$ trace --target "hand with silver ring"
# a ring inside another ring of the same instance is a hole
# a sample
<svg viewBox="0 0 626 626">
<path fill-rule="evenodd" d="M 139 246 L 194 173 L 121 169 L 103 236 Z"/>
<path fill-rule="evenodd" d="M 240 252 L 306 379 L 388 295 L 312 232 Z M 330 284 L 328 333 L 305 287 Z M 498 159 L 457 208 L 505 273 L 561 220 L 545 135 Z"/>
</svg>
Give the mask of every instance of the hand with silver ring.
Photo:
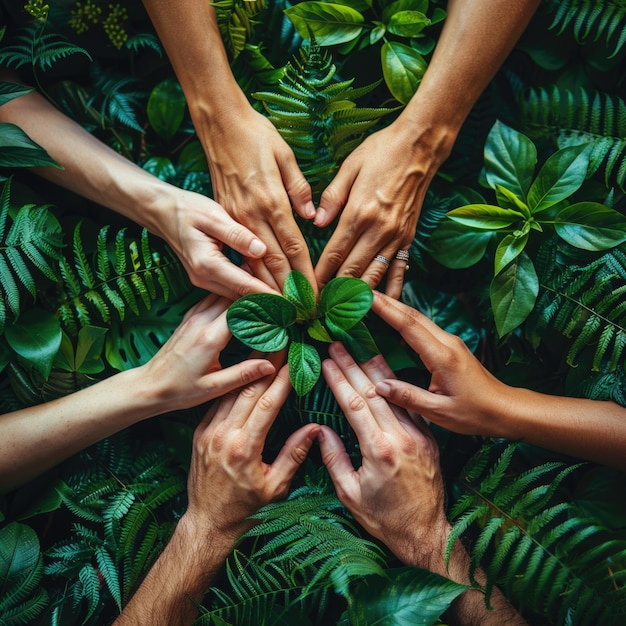
<svg viewBox="0 0 626 626">
<path fill-rule="evenodd" d="M 374 259 L 374 261 L 377 261 L 383 264 L 388 267 L 390 263 L 390 260 L 382 255 L 377 255 Z"/>
</svg>

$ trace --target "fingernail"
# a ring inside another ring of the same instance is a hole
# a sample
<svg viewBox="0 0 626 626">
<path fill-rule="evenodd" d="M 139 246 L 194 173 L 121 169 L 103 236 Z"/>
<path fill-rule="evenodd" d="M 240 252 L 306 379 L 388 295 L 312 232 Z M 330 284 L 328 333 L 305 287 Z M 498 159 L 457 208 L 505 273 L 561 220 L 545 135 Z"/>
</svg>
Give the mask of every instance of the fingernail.
<svg viewBox="0 0 626 626">
<path fill-rule="evenodd" d="M 249 247 L 249 254 L 254 257 L 259 257 L 263 255 L 266 251 L 266 247 L 264 243 L 258 239 L 254 239 L 251 243 Z"/>
<path fill-rule="evenodd" d="M 317 436 L 318 441 L 324 441 L 325 437 L 323 430 L 320 430 Z"/>
<path fill-rule="evenodd" d="M 385 382 L 378 382 L 375 387 L 377 393 L 382 396 L 386 396 L 390 394 L 391 390 L 391 388 L 389 384 Z"/>
<path fill-rule="evenodd" d="M 324 208 L 320 207 L 317 209 L 317 213 L 314 222 L 315 226 L 319 226 L 323 225 L 327 212 Z"/>
<path fill-rule="evenodd" d="M 266 361 L 260 365 L 260 371 L 264 376 L 272 374 L 276 371 L 274 366 L 268 361 Z"/>
<path fill-rule="evenodd" d="M 316 215 L 316 211 L 314 205 L 312 201 L 309 201 L 304 207 L 304 213 L 307 218 L 311 218 L 315 216 Z"/>
</svg>

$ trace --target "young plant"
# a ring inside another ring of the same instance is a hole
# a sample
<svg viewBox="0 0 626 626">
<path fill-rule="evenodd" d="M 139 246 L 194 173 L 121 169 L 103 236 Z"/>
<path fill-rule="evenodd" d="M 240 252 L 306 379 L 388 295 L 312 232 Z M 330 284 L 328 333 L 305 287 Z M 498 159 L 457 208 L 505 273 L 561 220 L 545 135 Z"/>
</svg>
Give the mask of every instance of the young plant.
<svg viewBox="0 0 626 626">
<path fill-rule="evenodd" d="M 582 201 L 570 204 L 568 199 L 580 189 L 586 179 L 589 162 L 589 151 L 586 145 L 569 146 L 556 151 L 545 162 L 535 177 L 538 150 L 529 138 L 497 121 L 489 134 L 485 147 L 485 178 L 488 186 L 494 189 L 497 205 L 488 204 L 477 194 L 477 202 L 449 211 L 429 243 L 434 257 L 444 265 L 455 268 L 469 267 L 481 259 L 492 242 L 496 242 L 494 258 L 494 276 L 490 286 L 490 299 L 498 334 L 502 337 L 523 323 L 534 307 L 540 285 L 533 262 L 525 250 L 532 232 L 543 233 L 546 228 L 552 229 L 562 239 L 574 247 L 589 251 L 605 251 L 626 241 L 626 218 L 614 209 L 597 202 Z"/>
<path fill-rule="evenodd" d="M 294 270 L 288 275 L 283 288 L 283 295 L 259 293 L 244 296 L 233 303 L 229 308 L 227 314 L 228 325 L 233 335 L 248 347 L 265 352 L 277 352 L 289 346 L 288 361 L 291 382 L 297 394 L 302 396 L 309 392 L 318 380 L 321 370 L 321 359 L 317 349 L 311 340 L 329 343 L 334 340 L 341 341 L 360 363 L 380 353 L 363 319 L 371 307 L 373 299 L 372 289 L 363 281 L 355 278 L 343 277 L 333 278 L 322 290 L 318 304 L 312 286 L 301 272 Z"/>
</svg>

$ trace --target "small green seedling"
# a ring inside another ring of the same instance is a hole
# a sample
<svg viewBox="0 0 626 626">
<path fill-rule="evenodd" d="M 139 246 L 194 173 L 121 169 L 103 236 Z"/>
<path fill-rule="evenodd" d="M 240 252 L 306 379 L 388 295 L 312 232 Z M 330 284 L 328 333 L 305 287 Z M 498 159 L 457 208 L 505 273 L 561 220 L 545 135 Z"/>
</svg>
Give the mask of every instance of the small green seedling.
<svg viewBox="0 0 626 626">
<path fill-rule="evenodd" d="M 259 293 L 241 297 L 230 306 L 227 313 L 228 325 L 233 335 L 248 347 L 264 352 L 277 352 L 289 346 L 288 361 L 291 382 L 297 394 L 302 396 L 309 392 L 318 380 L 321 370 L 321 359 L 317 349 L 310 340 L 325 342 L 341 341 L 358 362 L 364 362 L 380 352 L 362 319 L 372 306 L 373 296 L 371 288 L 361 279 L 345 277 L 333 278 L 322 290 L 317 304 L 312 286 L 301 272 L 292 270 L 286 279 L 282 295 Z"/>
</svg>

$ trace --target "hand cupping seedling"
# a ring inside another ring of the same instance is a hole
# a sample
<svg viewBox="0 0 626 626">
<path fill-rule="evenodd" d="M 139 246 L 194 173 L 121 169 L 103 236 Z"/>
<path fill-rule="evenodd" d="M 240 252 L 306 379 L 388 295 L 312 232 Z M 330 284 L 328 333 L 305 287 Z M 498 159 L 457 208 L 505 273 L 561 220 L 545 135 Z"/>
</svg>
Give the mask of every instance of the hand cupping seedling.
<svg viewBox="0 0 626 626">
<path fill-rule="evenodd" d="M 310 340 L 325 342 L 341 341 L 358 362 L 363 362 L 380 353 L 363 319 L 372 306 L 373 294 L 371 288 L 363 280 L 347 277 L 332 278 L 322 290 L 318 304 L 312 286 L 301 272 L 292 270 L 285 281 L 282 295 L 258 293 L 241 297 L 230 306 L 227 313 L 228 325 L 233 335 L 248 347 L 265 352 L 277 352 L 289 346 L 288 361 L 291 382 L 297 394 L 302 396 L 309 392 L 318 380 L 321 370 L 321 359 L 317 349 Z"/>
</svg>

